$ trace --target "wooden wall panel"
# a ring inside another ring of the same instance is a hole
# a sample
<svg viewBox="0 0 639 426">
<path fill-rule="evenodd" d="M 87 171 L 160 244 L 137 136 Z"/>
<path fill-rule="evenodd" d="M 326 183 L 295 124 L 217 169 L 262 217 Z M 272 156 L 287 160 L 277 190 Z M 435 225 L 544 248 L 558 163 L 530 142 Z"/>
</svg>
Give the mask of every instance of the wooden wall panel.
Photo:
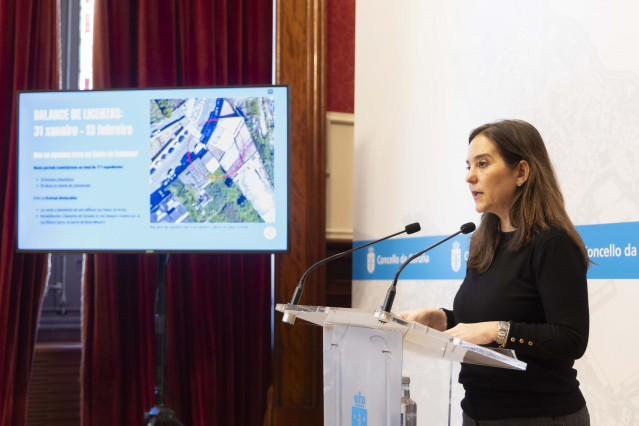
<svg viewBox="0 0 639 426">
<path fill-rule="evenodd" d="M 325 225 L 326 221 L 326 152 L 325 131 L 324 68 L 325 0 L 276 0 L 276 83 L 289 85 L 291 93 L 290 188 L 290 253 L 275 256 L 275 303 L 288 303 L 299 279 L 307 268 L 326 255 Z M 274 361 L 271 423 L 275 425 L 323 425 L 322 348 L 321 328 L 302 325 L 301 321 L 292 326 L 281 322 L 282 315 L 276 312 L 274 332 Z M 325 305 L 325 273 L 322 267 L 310 274 L 300 304 Z"/>
</svg>

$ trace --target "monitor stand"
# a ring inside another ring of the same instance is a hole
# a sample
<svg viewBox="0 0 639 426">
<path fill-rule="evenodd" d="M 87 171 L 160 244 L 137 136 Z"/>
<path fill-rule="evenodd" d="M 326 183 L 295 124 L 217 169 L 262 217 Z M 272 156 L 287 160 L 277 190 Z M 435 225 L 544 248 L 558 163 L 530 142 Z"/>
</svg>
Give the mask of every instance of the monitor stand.
<svg viewBox="0 0 639 426">
<path fill-rule="evenodd" d="M 173 410 L 167 407 L 165 403 L 165 381 L 167 350 L 166 289 L 167 273 L 169 254 L 159 254 L 158 277 L 155 306 L 155 325 L 156 347 L 156 367 L 155 406 L 145 413 L 145 426 L 162 425 L 166 423 L 174 424 L 180 426 L 184 426 L 176 416 Z"/>
</svg>

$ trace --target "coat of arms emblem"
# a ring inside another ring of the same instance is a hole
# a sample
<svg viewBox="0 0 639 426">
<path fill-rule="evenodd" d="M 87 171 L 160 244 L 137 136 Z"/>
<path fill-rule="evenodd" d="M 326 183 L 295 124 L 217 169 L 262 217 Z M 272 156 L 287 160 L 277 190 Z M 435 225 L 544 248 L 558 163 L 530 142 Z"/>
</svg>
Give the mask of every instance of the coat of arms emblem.
<svg viewBox="0 0 639 426">
<path fill-rule="evenodd" d="M 454 243 L 453 241 L 453 247 L 451 250 L 451 266 L 454 272 L 458 272 L 460 270 L 461 264 L 461 250 L 459 242 L 455 241 Z"/>
</svg>

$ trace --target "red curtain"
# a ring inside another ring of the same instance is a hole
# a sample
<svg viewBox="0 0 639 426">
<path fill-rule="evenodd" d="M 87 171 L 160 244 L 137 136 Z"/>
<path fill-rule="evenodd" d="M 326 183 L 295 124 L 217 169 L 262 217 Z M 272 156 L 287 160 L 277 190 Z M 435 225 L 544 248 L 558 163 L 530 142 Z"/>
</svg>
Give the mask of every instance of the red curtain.
<svg viewBox="0 0 639 426">
<path fill-rule="evenodd" d="M 271 336 L 270 256 L 266 254 L 171 254 L 169 259 L 167 293 L 168 328 L 167 404 L 185 425 L 262 425 L 267 403 L 266 393 L 271 380 Z M 272 45 L 272 2 L 260 0 L 161 0 L 96 0 L 94 51 L 94 87 L 105 88 L 260 84 L 271 83 Z M 154 405 L 155 364 L 154 307 L 158 268 L 157 255 L 118 254 L 96 254 L 87 256 L 84 297 L 83 425 L 142 424 L 144 412 Z"/>
<path fill-rule="evenodd" d="M 56 0 L 0 0 L 0 27 L 2 31 L 0 42 L 0 130 L 0 201 L 2 205 L 2 225 L 0 237 L 0 349 L 0 425 L 22 426 L 26 421 L 27 390 L 31 367 L 39 308 L 46 278 L 46 254 L 17 254 L 15 250 L 16 242 L 15 226 L 16 170 L 17 90 L 38 89 L 54 89 L 59 87 Z"/>
</svg>

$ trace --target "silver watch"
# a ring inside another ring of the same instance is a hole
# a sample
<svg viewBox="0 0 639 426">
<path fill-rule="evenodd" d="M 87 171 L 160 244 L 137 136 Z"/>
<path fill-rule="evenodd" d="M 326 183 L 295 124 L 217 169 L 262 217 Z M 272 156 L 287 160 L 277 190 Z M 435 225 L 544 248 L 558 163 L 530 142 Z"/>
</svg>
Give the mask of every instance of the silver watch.
<svg viewBox="0 0 639 426">
<path fill-rule="evenodd" d="M 510 328 L 510 322 L 503 321 L 499 321 L 498 324 L 498 330 L 497 337 L 495 341 L 499 346 L 500 348 L 504 348 L 506 344 Z"/>
</svg>

